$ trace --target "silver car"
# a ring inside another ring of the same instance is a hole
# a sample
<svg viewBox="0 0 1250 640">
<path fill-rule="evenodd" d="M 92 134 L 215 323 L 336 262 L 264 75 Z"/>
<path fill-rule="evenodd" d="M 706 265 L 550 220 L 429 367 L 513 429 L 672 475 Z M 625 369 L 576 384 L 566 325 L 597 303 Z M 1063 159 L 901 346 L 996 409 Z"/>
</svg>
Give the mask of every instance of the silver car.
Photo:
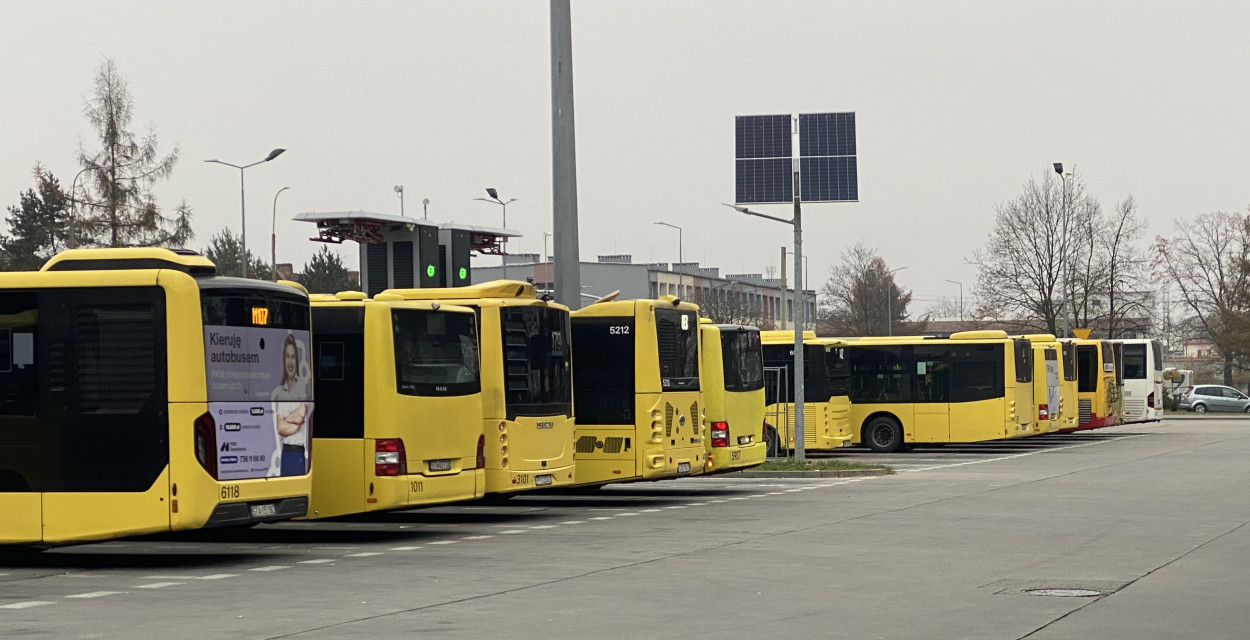
<svg viewBox="0 0 1250 640">
<path fill-rule="evenodd" d="M 1220 385 L 1199 385 L 1192 388 L 1178 403 L 1178 409 L 1202 413 L 1209 411 L 1234 412 L 1250 412 L 1250 397 L 1234 388 Z"/>
</svg>

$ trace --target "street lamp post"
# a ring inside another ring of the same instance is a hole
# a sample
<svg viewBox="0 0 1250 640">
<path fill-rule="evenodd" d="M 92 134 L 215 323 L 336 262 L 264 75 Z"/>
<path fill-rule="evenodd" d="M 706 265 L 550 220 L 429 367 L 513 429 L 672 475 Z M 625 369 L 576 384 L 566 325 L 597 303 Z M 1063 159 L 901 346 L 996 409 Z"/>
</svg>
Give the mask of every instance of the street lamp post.
<svg viewBox="0 0 1250 640">
<path fill-rule="evenodd" d="M 1061 302 L 1062 330 L 1061 337 L 1065 338 L 1069 336 L 1068 301 L 1068 279 L 1069 275 L 1067 254 L 1068 244 L 1068 228 L 1069 214 L 1068 179 L 1072 174 L 1064 174 L 1062 162 L 1057 162 L 1052 164 L 1056 173 L 1060 175 L 1063 190 L 1062 197 L 1062 234 L 1060 252 L 1061 283 L 1063 297 Z"/>
<path fill-rule="evenodd" d="M 897 272 L 908 268 L 908 266 L 902 266 L 887 272 L 890 277 L 890 281 L 887 290 L 887 323 L 888 327 L 887 332 L 887 336 L 892 336 L 892 327 L 893 323 L 892 308 L 892 300 L 894 291 L 896 288 L 893 281 L 893 274 Z"/>
<path fill-rule="evenodd" d="M 430 198 L 423 198 L 422 202 L 423 208 L 423 219 L 428 219 L 428 206 L 430 202 Z M 401 207 L 402 209 L 402 204 Z"/>
<path fill-rule="evenodd" d="M 802 271 L 802 239 L 801 206 L 799 196 L 799 173 L 794 171 L 794 218 L 787 219 L 753 211 L 741 205 L 724 204 L 743 214 L 764 218 L 790 225 L 794 231 L 794 269 L 795 273 L 794 336 L 794 389 L 795 459 L 800 463 L 805 461 L 804 418 L 804 402 L 805 398 L 804 379 L 805 356 L 804 352 L 803 331 L 805 323 L 805 311 L 803 301 L 803 287 L 804 275 Z"/>
<path fill-rule="evenodd" d="M 496 203 L 502 206 L 502 225 L 505 231 L 507 227 L 506 220 L 506 206 L 509 204 L 518 200 L 517 198 L 511 198 L 506 201 L 501 200 L 498 195 L 496 188 L 485 188 L 489 198 L 474 198 L 477 200 Z M 507 238 L 505 235 L 502 240 L 502 263 L 503 279 L 507 280 Z"/>
<path fill-rule="evenodd" d="M 962 287 L 962 283 L 957 281 L 947 279 L 946 282 L 957 284 L 959 287 L 959 315 L 960 321 L 962 324 L 964 317 L 963 311 L 964 309 L 963 302 Z M 961 328 L 962 331 L 962 325 Z"/>
<path fill-rule="evenodd" d="M 682 227 L 664 222 L 657 222 L 653 224 L 670 227 L 678 230 L 679 234 L 679 259 L 678 263 L 684 270 L 683 243 L 683 232 Z M 679 270 L 679 297 L 685 298 L 684 272 Z"/>
<path fill-rule="evenodd" d="M 393 189 L 400 201 L 401 207 L 401 217 L 405 217 L 404 204 L 404 189 L 403 185 L 395 185 Z"/>
<path fill-rule="evenodd" d="M 240 173 L 241 217 L 241 249 L 242 277 L 247 278 L 247 252 L 244 177 L 244 170 L 256 165 L 271 161 L 283 153 L 286 149 L 274 148 L 264 159 L 242 166 L 215 159 L 204 160 L 205 162 L 220 164 L 238 169 Z"/>
<path fill-rule="evenodd" d="M 546 263 L 548 255 L 547 248 L 548 247 L 547 242 L 552 235 L 551 233 L 544 231 L 542 232 L 543 238 L 543 254 L 540 261 L 542 263 Z"/>
<path fill-rule="evenodd" d="M 278 274 L 276 258 L 276 206 L 279 194 L 291 188 L 288 186 L 284 186 L 275 193 L 273 204 L 273 214 L 271 230 L 271 268 L 274 282 L 278 281 Z"/>
</svg>

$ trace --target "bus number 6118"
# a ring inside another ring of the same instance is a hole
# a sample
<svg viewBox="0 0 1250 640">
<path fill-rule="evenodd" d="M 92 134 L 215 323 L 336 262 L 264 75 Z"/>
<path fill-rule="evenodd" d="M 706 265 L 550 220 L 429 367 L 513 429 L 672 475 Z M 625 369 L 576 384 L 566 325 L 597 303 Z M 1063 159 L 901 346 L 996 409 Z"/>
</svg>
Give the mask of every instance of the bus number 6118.
<svg viewBox="0 0 1250 640">
<path fill-rule="evenodd" d="M 239 485 L 225 485 L 221 487 L 220 495 L 221 499 L 235 499 L 239 498 L 241 494 Z"/>
</svg>

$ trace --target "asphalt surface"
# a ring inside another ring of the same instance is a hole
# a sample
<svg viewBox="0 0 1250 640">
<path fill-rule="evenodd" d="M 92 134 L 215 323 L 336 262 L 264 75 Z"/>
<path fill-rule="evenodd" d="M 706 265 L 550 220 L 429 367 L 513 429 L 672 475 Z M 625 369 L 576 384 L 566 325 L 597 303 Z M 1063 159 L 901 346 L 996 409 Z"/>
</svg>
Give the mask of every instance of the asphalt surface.
<svg viewBox="0 0 1250 640">
<path fill-rule="evenodd" d="M 590 493 L 525 495 L 500 504 L 468 504 L 327 522 L 279 524 L 245 531 L 200 532 L 77 546 L 45 552 L 0 551 L 0 638 L 492 638 L 1036 638 L 1250 638 L 1250 526 L 1250 422 L 1206 419 L 1165 422 L 983 445 L 928 447 L 882 457 L 852 449 L 838 456 L 893 465 L 895 475 L 844 479 L 703 478 L 609 487 Z M 1079 589 L 1096 594 L 1082 597 L 1029 595 L 1033 589 Z"/>
</svg>

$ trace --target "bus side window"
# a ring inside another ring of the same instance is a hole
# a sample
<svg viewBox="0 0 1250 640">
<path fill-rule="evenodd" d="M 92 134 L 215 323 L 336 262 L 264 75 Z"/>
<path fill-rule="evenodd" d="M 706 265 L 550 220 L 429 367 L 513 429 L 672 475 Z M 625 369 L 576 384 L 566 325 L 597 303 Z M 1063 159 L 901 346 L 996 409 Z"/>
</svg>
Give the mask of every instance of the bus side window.
<svg viewBox="0 0 1250 640">
<path fill-rule="evenodd" d="M 26 492 L 42 490 L 42 470 L 41 435 L 36 417 L 40 393 L 35 348 L 36 328 L 38 316 L 36 296 L 32 293 L 0 293 L 0 492 Z"/>
</svg>

